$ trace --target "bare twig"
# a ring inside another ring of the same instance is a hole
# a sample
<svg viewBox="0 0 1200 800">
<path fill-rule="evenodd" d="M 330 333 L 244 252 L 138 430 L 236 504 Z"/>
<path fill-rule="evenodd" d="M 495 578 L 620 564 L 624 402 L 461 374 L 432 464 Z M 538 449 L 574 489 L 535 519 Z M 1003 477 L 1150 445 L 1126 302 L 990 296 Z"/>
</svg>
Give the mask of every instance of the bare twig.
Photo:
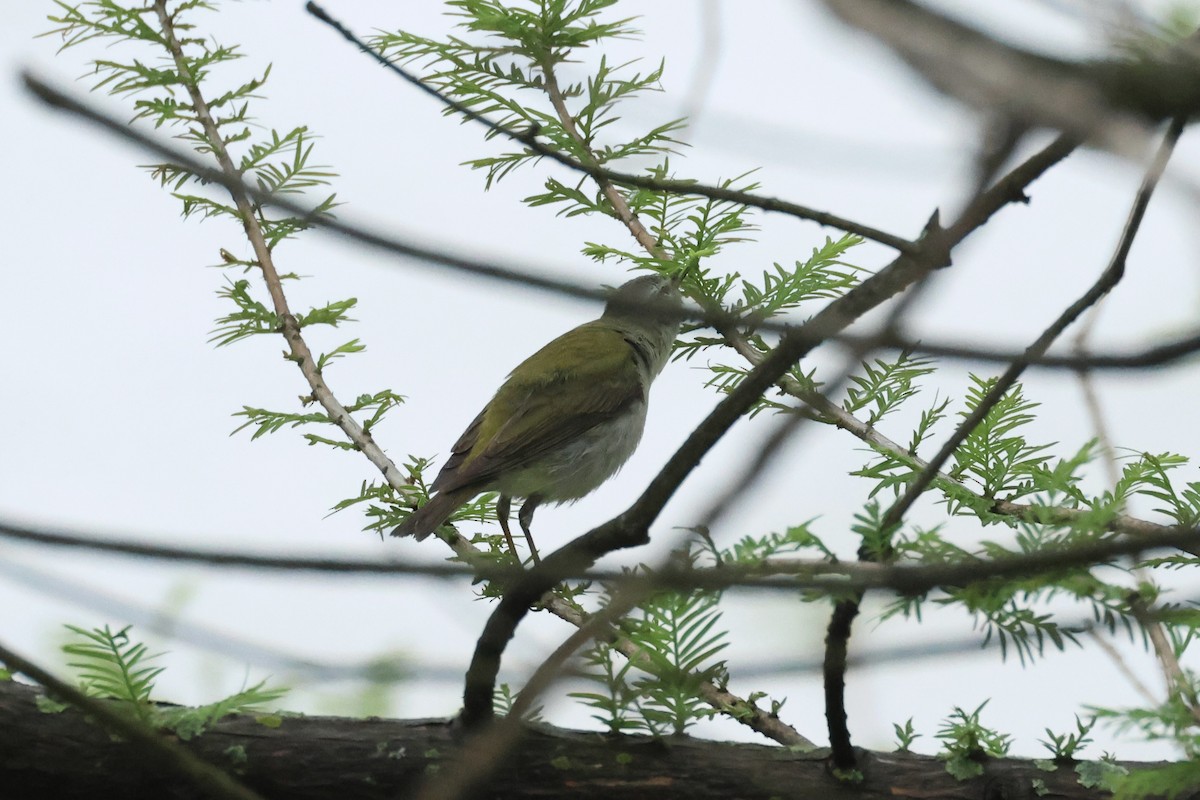
<svg viewBox="0 0 1200 800">
<path fill-rule="evenodd" d="M 1151 707 L 1159 705 L 1160 701 L 1153 694 L 1145 684 L 1132 670 L 1124 657 L 1105 636 L 1103 631 L 1091 628 L 1088 632 L 1093 640 L 1145 701 Z"/>
<path fill-rule="evenodd" d="M 1145 348 L 1126 352 L 1097 353 L 1076 351 L 1069 355 L 1043 355 L 1029 360 L 1028 368 L 1060 369 L 1078 371 L 1107 370 L 1141 370 L 1157 368 L 1176 363 L 1186 357 L 1200 352 L 1200 333 L 1193 333 Z M 1010 363 L 1025 355 L 1021 351 L 978 345 L 964 345 L 953 342 L 911 338 L 898 334 L 882 334 L 874 335 L 842 334 L 833 341 L 850 346 L 872 345 L 877 349 L 909 352 L 958 360 L 1000 363 Z"/>
<path fill-rule="evenodd" d="M 689 87 L 684 96 L 682 115 L 689 131 L 694 131 L 696 122 L 702 115 L 717 73 L 717 67 L 721 60 L 725 50 L 722 37 L 723 28 L 721 16 L 721 7 L 718 0 L 703 0 L 696 18 L 700 28 L 698 56 Z"/>
<path fill-rule="evenodd" d="M 343 574 L 414 574 L 436 578 L 456 578 L 480 574 L 489 579 L 509 577 L 521 571 L 515 568 L 506 568 L 499 565 L 472 567 L 444 563 L 430 564 L 413 564 L 382 561 L 242 553 L 222 550 L 199 549 L 139 542 L 131 540 L 77 534 L 0 520 L 0 537 L 42 545 L 83 549 L 120 555 L 201 564 L 217 567 L 245 568 L 262 570 Z"/>
<path fill-rule="evenodd" d="M 1094 431 L 1096 439 L 1102 451 L 1104 465 L 1110 487 L 1115 487 L 1120 477 L 1119 461 L 1109 428 L 1095 383 L 1093 371 L 1086 367 L 1081 367 L 1077 370 L 1076 375 Z M 1089 347 L 1088 343 L 1103 307 L 1099 302 L 1086 316 L 1072 342 L 1073 353 L 1077 356 L 1087 356 Z"/>
</svg>

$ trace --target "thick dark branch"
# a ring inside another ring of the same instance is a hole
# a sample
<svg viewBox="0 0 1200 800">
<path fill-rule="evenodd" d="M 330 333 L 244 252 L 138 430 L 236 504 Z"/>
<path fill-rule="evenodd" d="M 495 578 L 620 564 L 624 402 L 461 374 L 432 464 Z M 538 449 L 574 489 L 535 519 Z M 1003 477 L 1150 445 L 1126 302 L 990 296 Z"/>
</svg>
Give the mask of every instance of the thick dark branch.
<svg viewBox="0 0 1200 800">
<path fill-rule="evenodd" d="M 1153 121 L 1194 114 L 1200 106 L 1200 64 L 1192 43 L 1185 42 L 1170 48 L 1154 59 L 1073 62 L 1057 59 L 1009 45 L 912 0 L 823 0 L 841 20 L 880 40 L 939 90 L 967 104 L 1019 127 L 1049 127 L 1127 157 L 1140 158 L 1153 133 Z"/>
<path fill-rule="evenodd" d="M 0 660 L 13 674 L 22 674 L 43 686 L 51 696 L 76 708 L 69 716 L 82 726 L 85 714 L 101 726 L 90 728 L 95 737 L 112 741 L 111 734 L 122 738 L 127 758 L 137 763 L 139 778 L 154 776 L 168 784 L 176 784 L 181 777 L 195 789 L 192 796 L 214 798 L 218 800 L 263 800 L 260 796 L 205 759 L 147 726 L 122 709 L 88 696 L 16 653 L 0 645 Z M 20 751 L 39 741 L 38 733 L 45 733 L 37 722 L 55 718 L 36 708 L 35 689 L 10 681 L 0 681 L 0 751 L 0 794 L 7 797 L 62 796 L 57 790 L 34 792 L 10 792 L 13 773 L 44 771 L 53 776 L 64 764 L 58 759 L 24 762 Z"/>
<path fill-rule="evenodd" d="M 609 736 L 541 727 L 529 729 L 504 769 L 492 777 L 486 796 L 512 798 L 570 797 L 574 800 L 767 800 L 773 796 L 805 800 L 882 800 L 899 796 L 978 797 L 1027 797 L 1034 778 L 1043 781 L 1049 796 L 1078 800 L 1107 797 L 1107 792 L 1081 787 L 1070 764 L 1048 773 L 1030 761 L 1003 759 L 983 761 L 984 776 L 963 782 L 949 776 L 940 758 L 902 753 L 859 753 L 864 780 L 856 785 L 839 782 L 826 769 L 824 753 L 798 754 L 778 747 L 714 742 L 684 737 Z M 414 797 L 425 781 L 458 758 L 469 757 L 445 720 L 399 720 L 285 716 L 279 726 L 267 726 L 251 716 L 232 716 L 180 746 L 209 761 L 227 764 L 263 797 L 282 800 L 401 800 Z M 171 775 L 150 770 L 137 747 L 115 738 L 74 710 L 48 715 L 37 708 L 34 688 L 13 682 L 0 682 L 0 792 L 4 797 L 85 800 L 103 796 L 134 800 L 189 800 L 203 796 Z M 1125 763 L 1131 771 L 1162 765 Z"/>
<path fill-rule="evenodd" d="M 827 630 L 822 671 L 826 718 L 831 750 L 831 763 L 836 769 L 848 771 L 858 767 L 857 754 L 852 746 L 845 704 L 845 679 L 848 657 L 848 646 L 852 625 L 859 612 L 862 593 L 858 591 L 853 598 L 841 600 L 835 604 Z"/>
</svg>

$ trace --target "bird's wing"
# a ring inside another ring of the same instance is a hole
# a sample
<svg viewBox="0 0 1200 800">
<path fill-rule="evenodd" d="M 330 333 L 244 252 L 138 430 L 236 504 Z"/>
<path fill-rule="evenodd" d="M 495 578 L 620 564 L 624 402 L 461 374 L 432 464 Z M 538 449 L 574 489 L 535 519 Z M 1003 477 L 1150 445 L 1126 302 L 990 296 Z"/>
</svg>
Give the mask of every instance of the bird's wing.
<svg viewBox="0 0 1200 800">
<path fill-rule="evenodd" d="M 503 472 L 528 465 L 644 398 L 644 390 L 637 364 L 637 353 L 620 332 L 592 321 L 555 339 L 516 368 L 488 405 L 471 424 L 452 448 L 452 454 L 431 488 L 448 492 L 469 485 L 485 486 Z"/>
<path fill-rule="evenodd" d="M 431 491 L 448 491 L 465 485 L 457 477 L 464 461 L 469 457 L 478 439 L 478 435 L 486 413 L 486 407 L 470 424 L 451 448 L 451 454 L 434 481 L 429 487 Z"/>
</svg>

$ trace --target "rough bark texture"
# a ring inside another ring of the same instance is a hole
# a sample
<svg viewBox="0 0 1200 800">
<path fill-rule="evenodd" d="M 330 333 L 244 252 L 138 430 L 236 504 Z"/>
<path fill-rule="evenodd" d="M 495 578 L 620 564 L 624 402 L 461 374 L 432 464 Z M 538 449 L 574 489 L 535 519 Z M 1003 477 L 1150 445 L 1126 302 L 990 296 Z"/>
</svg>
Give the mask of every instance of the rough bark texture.
<svg viewBox="0 0 1200 800">
<path fill-rule="evenodd" d="M 908 754 L 862 753 L 863 782 L 843 784 L 830 775 L 823 754 L 796 754 L 779 747 L 715 742 L 688 738 L 613 737 L 560 730 L 530 729 L 517 752 L 476 798 L 631 798 L 810 799 L 923 797 L 1004 800 L 1036 797 L 1035 778 L 1048 790 L 1042 798 L 1105 798 L 1109 794 L 1080 786 L 1071 767 L 1046 772 L 1023 760 L 989 760 L 983 777 L 964 782 L 951 778 L 937 758 Z M 409 797 L 429 773 L 452 768 L 460 753 L 448 721 L 294 717 L 273 729 L 248 716 L 228 717 L 187 744 L 199 756 L 230 771 L 267 798 L 348 800 Z M 45 713 L 36 708 L 37 689 L 19 683 L 0 681 L 0 799 L 119 797 L 128 800 L 200 797 L 194 788 L 156 767 L 151 756 L 113 738 L 78 712 Z"/>
</svg>

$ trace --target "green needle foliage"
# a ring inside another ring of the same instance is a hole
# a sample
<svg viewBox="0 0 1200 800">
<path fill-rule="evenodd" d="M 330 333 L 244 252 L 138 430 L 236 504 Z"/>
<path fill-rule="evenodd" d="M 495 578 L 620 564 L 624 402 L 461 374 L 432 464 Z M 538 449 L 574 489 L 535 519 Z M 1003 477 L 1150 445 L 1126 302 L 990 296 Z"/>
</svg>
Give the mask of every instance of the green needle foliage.
<svg viewBox="0 0 1200 800">
<path fill-rule="evenodd" d="M 75 670 L 82 691 L 89 696 L 115 701 L 118 708 L 133 715 L 147 725 L 170 731 L 185 740 L 199 736 L 211 725 L 231 714 L 258 714 L 264 724 L 273 725 L 274 716 L 264 713 L 264 706 L 280 699 L 287 693 L 287 689 L 267 687 L 263 681 L 215 702 L 194 708 L 159 705 L 151 699 L 156 680 L 165 669 L 152 663 L 162 654 L 151 654 L 146 645 L 131 638 L 129 625 L 115 632 L 107 626 L 90 630 L 68 625 L 75 638 L 61 649 L 72 659 L 68 665 Z M 66 706 L 45 700 L 40 706 L 46 711 L 61 711 Z"/>
<path fill-rule="evenodd" d="M 682 734 L 698 720 L 710 717 L 716 712 L 697 695 L 701 681 L 724 682 L 727 678 L 727 664 L 713 658 L 728 646 L 726 630 L 717 626 L 721 617 L 716 594 L 695 592 L 663 592 L 639 606 L 636 612 L 622 621 L 622 632 L 633 642 L 643 648 L 653 662 L 653 675 L 636 679 L 633 687 L 639 697 L 638 709 L 647 731 L 657 734 Z"/>
<path fill-rule="evenodd" d="M 854 415 L 868 409 L 867 424 L 872 427 L 920 391 L 914 383 L 917 379 L 934 371 L 932 359 L 914 357 L 909 353 L 903 352 L 894 360 L 875 359 L 873 363 L 863 363 L 863 375 L 851 375 L 846 398 L 841 406 L 847 411 Z"/>
<path fill-rule="evenodd" d="M 333 193 L 320 193 L 337 174 L 314 160 L 314 135 L 303 124 L 283 130 L 263 127 L 252 114 L 252 104 L 261 97 L 272 71 L 270 65 L 258 76 L 237 75 L 235 68 L 242 55 L 238 46 L 228 46 L 198 32 L 200 12 L 217 10 L 217 3 L 191 0 L 169 4 L 169 28 L 164 26 L 153 5 L 137 5 L 105 0 L 72 4 L 56 0 L 60 13 L 49 18 L 58 26 L 46 34 L 61 37 L 62 50 L 96 42 L 115 45 L 104 52 L 130 52 L 128 58 L 107 57 L 93 60 L 94 89 L 132 98 L 134 119 L 176 131 L 176 137 L 193 147 L 198 156 L 217 158 L 226 151 L 240 177 L 269 196 L 301 197 L 309 200 L 313 211 L 304 217 L 271 214 L 264 205 L 254 203 L 251 213 L 271 253 L 328 215 L 337 204 Z M 229 278 L 216 292 L 230 307 L 217 319 L 209 341 L 224 347 L 265 334 L 278 335 L 282 329 L 280 318 L 260 283 L 246 278 Z M 148 166 L 151 174 L 180 201 L 184 218 L 228 220 L 241 235 L 244 216 L 225 190 L 215 189 L 187 168 L 167 163 Z M 246 406 L 234 415 L 248 419 L 234 431 L 253 428 L 252 440 L 281 429 L 315 425 L 331 427 L 330 435 L 305 432 L 306 441 L 342 450 L 356 449 L 336 428 L 336 421 L 323 412 L 275 410 Z M 294 315 L 298 325 L 311 338 L 313 325 L 335 328 L 353 321 L 349 315 L 357 303 L 356 298 L 329 301 Z M 345 408 L 367 418 L 360 423 L 367 432 L 404 399 L 388 389 L 361 394 Z M 339 359 L 366 350 L 357 337 L 318 354 L 316 368 L 321 373 Z M 248 272 L 259 269 L 258 261 L 243 259 L 222 248 L 220 267 Z M 281 274 L 281 281 L 300 280 L 295 273 Z"/>
<path fill-rule="evenodd" d="M 1041 740 L 1041 744 L 1050 751 L 1052 760 L 1056 763 L 1072 763 L 1078 761 L 1077 755 L 1085 746 L 1093 742 L 1089 735 L 1096 722 L 1094 717 L 1085 722 L 1076 715 L 1075 720 L 1076 727 L 1075 731 L 1056 735 L 1051 729 L 1046 728 L 1047 740 Z"/>
<path fill-rule="evenodd" d="M 600 723 L 609 734 L 644 732 L 650 728 L 650 722 L 638 712 L 639 690 L 634 684 L 633 667 L 631 662 L 616 652 L 608 642 L 597 641 L 583 653 L 584 677 L 599 687 L 594 691 L 571 691 L 570 696 L 579 700 L 593 710 L 591 717 Z"/>
<path fill-rule="evenodd" d="M 129 626 L 114 632 L 107 626 L 100 629 L 88 630 L 68 625 L 68 629 L 78 637 L 77 641 L 63 646 L 63 652 L 75 659 L 68 664 L 77 671 L 82 689 L 87 695 L 123 701 L 141 718 L 149 718 L 150 696 L 155 680 L 164 669 L 148 665 L 158 656 L 150 654 L 144 644 L 132 641 L 128 635 Z"/>
<path fill-rule="evenodd" d="M 989 757 L 1001 757 L 1007 754 L 1012 742 L 1012 737 L 982 725 L 980 714 L 989 701 L 985 701 L 972 712 L 966 712 L 958 706 L 934 736 L 942 742 L 943 751 L 938 755 L 946 762 L 946 770 L 959 779 L 966 780 L 983 774 L 983 760 Z"/>
<path fill-rule="evenodd" d="M 728 633 L 720 624 L 719 593 L 693 592 L 658 592 L 617 624 L 620 634 L 647 656 L 639 672 L 631 672 L 631 663 L 618 658 L 608 642 L 598 640 L 584 654 L 584 661 L 590 668 L 584 675 L 599 688 L 595 691 L 580 691 L 570 694 L 594 710 L 592 716 L 612 733 L 643 732 L 658 735 L 683 734 L 698 721 L 717 713 L 698 696 L 701 682 L 726 682 L 727 663 L 715 657 L 728 646 Z M 700 553 L 690 552 L 679 555 L 693 563 Z M 644 564 L 637 572 L 653 575 Z"/>
</svg>

